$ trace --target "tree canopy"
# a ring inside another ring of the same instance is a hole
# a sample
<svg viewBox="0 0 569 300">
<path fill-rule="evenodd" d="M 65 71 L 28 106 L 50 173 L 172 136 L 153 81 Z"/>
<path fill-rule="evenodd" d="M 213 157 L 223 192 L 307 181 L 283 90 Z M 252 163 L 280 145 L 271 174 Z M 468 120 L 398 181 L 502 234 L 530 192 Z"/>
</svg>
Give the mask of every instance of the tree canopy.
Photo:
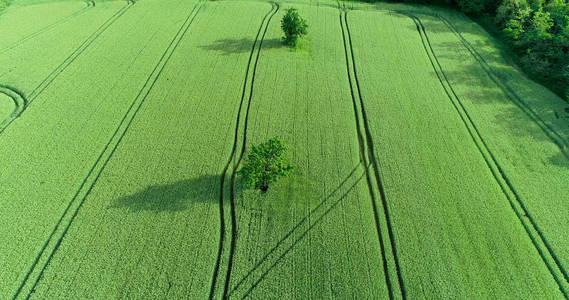
<svg viewBox="0 0 569 300">
<path fill-rule="evenodd" d="M 280 177 L 288 176 L 293 170 L 294 166 L 287 162 L 284 156 L 287 149 L 286 144 L 277 137 L 275 137 L 270 139 L 266 142 L 256 146 L 253 146 L 242 168 L 239 172 L 242 175 L 245 182 L 264 192 L 268 190 L 270 184 L 275 182 Z"/>
<path fill-rule="evenodd" d="M 286 12 L 281 21 L 281 27 L 284 33 L 283 39 L 284 43 L 292 47 L 296 46 L 298 39 L 303 36 L 307 34 L 308 30 L 308 25 L 306 21 L 298 13 L 297 9 L 293 8 L 288 8 Z"/>
</svg>

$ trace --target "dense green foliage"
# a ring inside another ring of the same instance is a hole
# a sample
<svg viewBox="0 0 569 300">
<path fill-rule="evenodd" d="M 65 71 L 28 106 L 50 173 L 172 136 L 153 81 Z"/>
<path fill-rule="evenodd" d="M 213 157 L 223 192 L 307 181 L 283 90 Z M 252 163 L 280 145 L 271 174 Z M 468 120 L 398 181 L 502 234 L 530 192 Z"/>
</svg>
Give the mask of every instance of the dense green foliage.
<svg viewBox="0 0 569 300">
<path fill-rule="evenodd" d="M 287 148 L 286 144 L 279 137 L 275 137 L 270 139 L 266 142 L 259 145 L 253 145 L 249 153 L 241 170 L 239 171 L 246 183 L 254 186 L 255 189 L 259 189 L 265 193 L 268 189 L 270 184 L 274 183 L 278 178 L 288 176 L 295 167 L 286 161 L 285 156 Z"/>
<path fill-rule="evenodd" d="M 281 21 L 281 27 L 284 33 L 283 41 L 286 44 L 293 47 L 297 44 L 299 38 L 307 34 L 308 30 L 308 25 L 306 21 L 299 14 L 297 9 L 293 8 L 288 8 L 286 12 Z"/>
<path fill-rule="evenodd" d="M 514 48 L 520 58 L 519 63 L 530 76 L 551 84 L 555 92 L 569 97 L 569 5 L 563 0 L 533 1 L 518 0 L 505 0 L 498 8 L 496 14 L 496 23 L 502 28 L 508 40 Z"/>
<path fill-rule="evenodd" d="M 504 33 L 502 37 L 511 47 L 518 57 L 516 61 L 530 77 L 546 85 L 562 97 L 569 99 L 569 5 L 566 0 L 434 0 L 404 0 L 398 2 L 410 2 L 440 4 L 450 4 L 457 7 L 465 13 L 477 15 L 487 15 L 495 18 L 495 24 Z"/>
</svg>

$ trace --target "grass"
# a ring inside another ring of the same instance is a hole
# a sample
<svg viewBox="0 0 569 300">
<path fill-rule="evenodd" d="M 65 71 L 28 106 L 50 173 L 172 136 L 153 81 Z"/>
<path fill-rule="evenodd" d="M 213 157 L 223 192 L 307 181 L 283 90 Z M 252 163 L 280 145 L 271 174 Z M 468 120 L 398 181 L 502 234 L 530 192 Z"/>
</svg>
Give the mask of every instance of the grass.
<svg viewBox="0 0 569 300">
<path fill-rule="evenodd" d="M 0 3 L 0 14 L 2 14 L 2 12 L 11 4 L 10 2 L 12 1 L 6 0 L 1 0 Z"/>
<path fill-rule="evenodd" d="M 241 80 L 248 53 L 239 50 L 241 46 L 249 48 L 262 15 L 270 9 L 270 5 L 262 3 L 253 5 L 255 12 L 237 18 L 239 25 L 227 31 L 227 21 L 234 11 L 243 7 L 240 3 L 219 5 L 215 2 L 203 6 L 161 73 L 124 137 L 84 202 L 80 212 L 36 289 L 35 295 L 42 297 L 81 297 L 86 295 L 145 296 L 153 294 L 139 288 L 146 285 L 157 295 L 168 292 L 169 297 L 197 297 L 209 292 L 212 268 L 216 258 L 218 225 L 217 218 L 219 195 L 219 173 L 228 154 L 240 92 Z M 94 269 L 105 268 L 110 261 L 99 259 L 103 253 L 109 259 L 116 260 L 115 267 L 105 271 L 98 284 L 105 284 L 105 289 L 91 290 L 78 290 L 71 279 L 88 282 Z M 99 227 L 98 223 L 122 227 L 121 234 L 113 230 L 102 230 L 91 236 L 84 235 L 86 228 Z M 223 52 L 228 49 L 219 45 L 228 35 L 243 43 L 232 52 Z M 136 255 L 123 255 L 125 247 L 141 247 L 146 250 Z M 127 171 L 131 165 L 142 161 L 156 162 L 144 165 L 144 171 Z M 197 158 L 189 164 L 180 159 L 180 155 Z M 176 260 L 165 261 L 160 258 L 173 255 L 178 252 Z M 59 266 L 66 266 L 68 277 L 63 277 Z M 217 87 L 209 83 L 218 80 L 224 84 Z M 133 281 L 130 273 L 143 274 Z M 153 234 L 153 232 L 177 232 L 177 234 Z M 86 258 L 82 249 L 94 252 Z M 113 277 L 112 284 L 106 284 L 108 276 Z M 69 248 L 68 242 L 82 246 Z M 179 266 L 192 266 L 193 272 Z M 162 268 L 147 268 L 158 263 Z M 204 88 L 188 89 L 189 85 Z M 168 118 L 155 118 L 157 114 Z M 213 104 L 209 99 L 219 99 Z M 195 34 L 208 31 L 207 35 Z"/>
<path fill-rule="evenodd" d="M 0 119 L 4 119 L 8 118 L 10 114 L 14 111 L 14 103 L 12 99 L 8 96 L 4 94 L 0 94 Z"/>
<path fill-rule="evenodd" d="M 500 45 L 476 24 L 461 14 L 441 8 L 382 3 L 295 2 L 146 0 L 135 3 L 100 1 L 94 6 L 79 2 L 38 2 L 31 5 L 18 1 L 0 17 L 0 35 L 8 39 L 0 47 L 0 101 L 0 119 L 12 112 L 17 98 L 18 116 L 0 129 L 0 204 L 2 208 L 0 256 L 0 298 L 8 298 L 336 298 L 568 298 L 569 245 L 567 207 L 569 122 L 564 101 L 525 77 L 501 56 Z M 237 174 L 248 148 L 277 135 L 290 146 L 289 158 L 297 166 L 292 176 L 272 185 L 266 195 L 246 188 Z M 310 25 L 308 37 L 294 50 L 282 45 L 280 21 L 285 9 L 294 5 Z"/>
<path fill-rule="evenodd" d="M 1 192 L 0 199 L 20 199 L 20 201 L 6 203 L 3 212 L 7 215 L 17 216 L 23 211 L 27 212 L 26 218 L 4 219 L 3 225 L 9 238 L 17 240 L 17 236 L 27 236 L 23 243 L 6 243 L 2 245 L 1 251 L 5 257 L 10 257 L 9 264 L 1 274 L 3 282 L 10 282 L 10 285 L 2 285 L 2 295 L 14 293 L 32 265 L 36 257 L 76 192 L 102 150 L 107 143 L 131 104 L 181 24 L 149 18 L 151 10 L 134 8 L 124 15 L 98 39 L 98 43 L 80 56 L 44 91 L 26 111 L 0 135 L 2 157 L 12 162 L 23 161 L 27 164 L 3 164 L 1 174 L 4 188 Z M 163 15 L 168 13 L 171 6 L 179 9 L 177 17 L 186 17 L 194 3 L 173 2 L 171 5 L 155 12 Z M 154 28 L 154 34 L 137 30 L 142 24 Z M 93 85 L 92 79 L 96 74 L 105 79 Z M 125 4 L 108 7 L 112 14 Z M 134 40 L 124 41 L 124 32 L 133 36 Z M 117 55 L 106 50 L 113 47 L 122 55 Z M 107 62 L 106 68 L 98 69 L 102 60 Z M 38 205 L 43 199 L 53 199 L 46 204 Z M 67 91 L 66 84 L 73 84 L 75 88 Z M 57 134 L 45 136 L 45 129 Z M 29 189 L 20 189 L 19 184 L 25 184 Z M 157 3 L 151 9 L 161 8 Z M 53 95 L 57 95 L 57 101 L 53 101 Z M 145 19 L 145 23 L 140 23 L 139 19 Z M 27 174 L 24 179 L 19 174 Z M 93 66 L 85 69 L 86 64 Z M 117 76 L 105 76 L 109 73 Z M 164 33 L 157 36 L 156 32 Z"/>
<path fill-rule="evenodd" d="M 403 276 L 406 280 L 409 297 L 431 297 L 438 295 L 465 297 L 476 295 L 483 297 L 512 295 L 516 293 L 541 297 L 556 290 L 555 283 L 509 205 L 468 132 L 441 86 L 426 55 L 414 22 L 408 17 L 397 14 L 355 11 L 351 17 L 354 33 L 354 47 L 362 84 L 362 96 L 369 108 L 371 133 L 377 142 L 375 148 L 385 180 L 386 196 L 391 211 L 397 245 L 400 250 Z M 364 46 L 370 38 L 377 42 L 372 46 Z M 437 248 L 436 252 L 425 252 L 418 250 Z M 540 282 L 526 279 L 540 277 Z M 515 263 L 523 259 L 525 264 Z M 447 290 L 451 285 L 458 288 Z M 535 277 L 536 271 L 543 275 Z"/>
<path fill-rule="evenodd" d="M 101 5 L 87 10 L 80 16 L 63 24 L 60 24 L 49 30 L 22 42 L 16 42 L 0 51 L 0 62 L 5 68 L 0 74 L 0 82 L 16 86 L 23 91 L 29 102 L 33 102 L 43 89 L 53 81 L 70 64 L 83 52 L 92 41 L 99 37 L 101 33 L 114 18 L 115 14 L 125 7 L 124 3 L 117 2 Z M 51 58 L 46 61 L 46 57 Z"/>
<path fill-rule="evenodd" d="M 535 107 L 535 98 L 527 102 L 515 94 L 506 93 L 486 77 L 478 61 L 471 56 L 468 60 L 463 57 L 459 60 L 448 52 L 448 38 L 441 33 L 433 35 L 434 46 L 442 54 L 441 62 L 447 65 L 457 91 L 461 94 L 466 108 L 497 158 L 497 163 L 511 183 L 526 213 L 551 251 L 555 253 L 563 253 L 568 246 L 567 241 L 559 235 L 559 230 L 568 224 L 569 219 L 560 212 L 566 209 L 568 197 L 558 189 L 567 183 L 566 171 L 569 166 L 567 159 L 565 135 L 562 122 L 552 113 L 543 110 L 553 108 L 548 106 Z M 569 257 L 554 256 L 563 271 L 569 267 Z M 467 71 L 471 74 L 477 74 L 466 84 L 460 76 L 453 74 L 460 74 Z M 429 20 L 432 28 L 436 28 L 436 20 Z M 533 155 L 533 160 L 523 159 Z M 559 110 L 558 114 L 563 115 L 564 111 Z M 569 278 L 565 270 L 563 276 Z M 544 202 L 544 198 L 551 201 Z M 537 118 L 538 122 L 533 121 Z"/>
<path fill-rule="evenodd" d="M 7 48 L 31 39 L 44 33 L 54 29 L 58 26 L 71 20 L 88 10 L 89 6 L 84 2 L 79 1 L 73 2 L 52 2 L 41 5 L 29 5 L 32 3 L 21 3 L 10 1 L 10 8 L 5 10 L 0 17 L 0 34 L 3 38 L 0 48 L 0 53 L 5 52 Z M 7 7 L 9 2 L 0 2 L 0 11 L 2 10 L 2 6 Z"/>
<path fill-rule="evenodd" d="M 247 131 L 241 133 L 247 137 L 246 146 L 261 142 L 275 135 L 288 142 L 292 150 L 290 156 L 296 166 L 295 175 L 285 183 L 276 186 L 265 196 L 249 191 L 244 191 L 238 182 L 235 203 L 237 233 L 233 267 L 227 293 L 231 297 L 278 297 L 291 298 L 314 297 L 364 298 L 388 296 L 381 249 L 375 226 L 371 200 L 364 175 L 366 166 L 360 160 L 354 115 L 345 73 L 344 56 L 338 10 L 331 8 L 318 8 L 311 6 L 298 6 L 299 13 L 311 21 L 309 47 L 295 52 L 280 44 L 281 33 L 278 22 L 288 5 L 283 5 L 269 26 L 261 50 L 250 106 Z"/>
</svg>

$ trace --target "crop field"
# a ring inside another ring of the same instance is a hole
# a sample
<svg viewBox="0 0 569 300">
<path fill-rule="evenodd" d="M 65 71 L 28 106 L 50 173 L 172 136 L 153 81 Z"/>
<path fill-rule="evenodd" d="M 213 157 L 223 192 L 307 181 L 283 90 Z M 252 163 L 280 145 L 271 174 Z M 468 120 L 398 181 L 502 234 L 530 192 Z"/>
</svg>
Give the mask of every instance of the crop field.
<svg viewBox="0 0 569 300">
<path fill-rule="evenodd" d="M 468 17 L 450 9 L 398 4 L 319 1 L 166 0 L 96 1 L 15 0 L 0 13 L 0 284 L 0 299 L 166 298 L 215 299 L 421 299 L 448 298 L 569 299 L 569 104 L 544 87 L 526 78 L 501 51 L 502 45 Z M 287 158 L 296 166 L 292 175 L 272 185 L 266 194 L 246 186 L 239 172 L 251 147 L 277 136 L 288 144 Z M 294 50 L 282 43 L 281 20 L 288 8 L 296 8 L 309 25 L 309 33 Z"/>
</svg>

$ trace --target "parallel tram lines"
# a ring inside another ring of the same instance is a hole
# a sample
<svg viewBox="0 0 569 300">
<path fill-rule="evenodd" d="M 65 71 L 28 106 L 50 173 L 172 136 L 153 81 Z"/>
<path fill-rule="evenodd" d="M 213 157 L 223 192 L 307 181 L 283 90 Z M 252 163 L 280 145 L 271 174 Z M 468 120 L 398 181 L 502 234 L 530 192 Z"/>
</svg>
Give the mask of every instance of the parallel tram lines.
<svg viewBox="0 0 569 300">
<path fill-rule="evenodd" d="M 247 97 L 247 101 L 243 124 L 242 143 L 238 158 L 231 173 L 230 182 L 230 194 L 229 198 L 230 206 L 231 237 L 228 256 L 228 263 L 223 285 L 223 298 L 227 298 L 229 291 L 229 287 L 237 234 L 236 232 L 235 197 L 235 182 L 237 169 L 243 158 L 246 146 L 247 128 L 252 97 L 253 97 L 254 79 L 262 45 L 265 36 L 269 25 L 273 17 L 278 11 L 280 6 L 273 2 L 271 10 L 264 17 L 255 37 L 250 53 L 244 79 L 241 98 L 237 116 L 236 117 L 236 125 L 232 150 L 228 161 L 221 174 L 219 207 L 220 219 L 220 233 L 218 251 L 218 255 L 213 274 L 209 298 L 214 298 L 220 270 L 226 236 L 226 230 L 224 206 L 225 200 L 224 196 L 225 186 L 225 181 L 229 168 L 234 161 L 240 135 L 241 120 L 243 105 Z M 262 36 L 259 38 L 262 31 Z"/>
<path fill-rule="evenodd" d="M 378 237 L 382 252 L 382 258 L 384 269 L 386 282 L 388 289 L 390 298 L 394 298 L 398 295 L 404 299 L 406 298 L 406 293 L 403 278 L 400 269 L 399 264 L 392 226 L 391 225 L 389 211 L 385 193 L 379 172 L 379 166 L 375 155 L 373 143 L 363 99 L 358 78 L 350 31 L 347 18 L 347 10 L 340 10 L 340 23 L 342 30 L 346 59 L 348 78 L 350 85 L 351 92 L 356 122 L 358 130 L 358 139 L 360 146 L 360 154 L 365 165 L 368 165 L 366 154 L 369 156 L 370 162 L 373 168 L 373 175 L 380 194 L 382 210 L 388 232 L 388 242 L 390 246 L 397 282 L 395 283 L 390 279 L 389 263 L 386 257 L 386 243 L 382 234 L 380 226 L 381 222 L 379 214 L 379 209 L 374 195 L 372 179 L 368 168 L 366 168 L 366 176 L 370 193 Z M 362 131 L 359 115 L 361 115 L 363 123 L 364 130 Z M 351 74 L 353 74 L 356 88 L 353 87 L 352 78 Z M 359 109 L 356 100 L 355 91 L 359 100 Z M 398 289 L 399 293 L 395 294 L 394 289 Z"/>
<path fill-rule="evenodd" d="M 496 157 L 491 150 L 454 89 L 442 67 L 435 53 L 428 36 L 425 27 L 420 18 L 407 12 L 399 12 L 412 19 L 415 23 L 426 53 L 437 76 L 446 94 L 462 120 L 493 176 L 505 195 L 516 215 L 522 224 L 539 254 L 554 278 L 565 297 L 569 299 L 569 277 L 567 271 L 564 269 L 548 241 L 542 232 L 532 216 L 504 170 L 497 161 Z"/>
<path fill-rule="evenodd" d="M 66 68 L 70 65 L 103 33 L 118 19 L 133 5 L 130 1 L 120 9 L 100 26 L 84 41 L 62 62 L 47 76 L 25 97 L 26 101 L 20 110 L 15 115 L 0 126 L 0 135 L 4 132 L 6 128 L 10 126 L 33 102 Z"/>
<path fill-rule="evenodd" d="M 14 299 L 18 297 L 25 290 L 29 291 L 26 298 L 30 296 L 33 292 L 34 288 L 38 283 L 45 269 L 58 249 L 64 237 L 88 195 L 105 167 L 125 135 L 137 114 L 172 55 L 189 29 L 198 12 L 203 4 L 203 0 L 192 7 L 187 17 L 171 41 L 152 72 L 148 77 L 144 85 L 132 102 L 129 108 L 110 139 L 101 152 L 81 184 L 64 211 L 61 217 L 54 227 L 49 237 L 41 249 L 20 286 L 14 295 Z M 44 262 L 40 267 L 39 261 Z"/>
</svg>

